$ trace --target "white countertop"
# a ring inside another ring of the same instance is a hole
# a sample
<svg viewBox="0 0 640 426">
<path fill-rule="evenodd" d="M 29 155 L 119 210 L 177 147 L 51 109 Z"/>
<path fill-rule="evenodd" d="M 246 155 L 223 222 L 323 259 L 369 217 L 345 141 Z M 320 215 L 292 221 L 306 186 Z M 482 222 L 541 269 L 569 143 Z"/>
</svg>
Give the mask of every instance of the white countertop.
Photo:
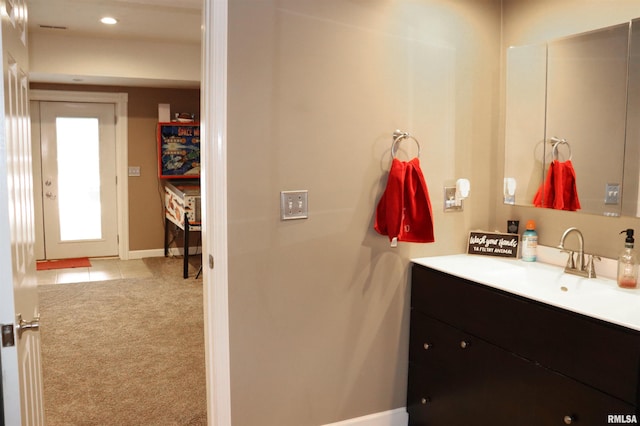
<svg viewBox="0 0 640 426">
<path fill-rule="evenodd" d="M 640 289 L 622 289 L 617 286 L 616 281 L 608 278 L 585 278 L 565 273 L 563 267 L 537 262 L 526 262 L 516 259 L 476 255 L 461 254 L 455 255 L 415 258 L 412 262 L 459 277 L 574 312 L 640 331 Z"/>
</svg>

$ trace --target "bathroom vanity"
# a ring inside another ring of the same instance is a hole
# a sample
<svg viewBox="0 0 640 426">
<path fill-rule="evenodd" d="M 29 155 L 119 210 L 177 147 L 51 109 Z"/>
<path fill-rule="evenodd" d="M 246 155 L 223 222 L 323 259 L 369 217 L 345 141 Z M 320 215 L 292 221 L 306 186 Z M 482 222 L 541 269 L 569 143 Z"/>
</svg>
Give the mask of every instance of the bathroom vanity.
<svg viewBox="0 0 640 426">
<path fill-rule="evenodd" d="M 640 359 L 640 290 L 620 290 L 612 280 L 581 278 L 562 273 L 562 268 L 548 265 L 532 265 L 515 259 L 503 260 L 470 255 L 456 255 L 416 259 L 412 265 L 409 365 L 407 408 L 411 425 L 451 426 L 458 425 L 600 425 L 638 420 Z"/>
</svg>

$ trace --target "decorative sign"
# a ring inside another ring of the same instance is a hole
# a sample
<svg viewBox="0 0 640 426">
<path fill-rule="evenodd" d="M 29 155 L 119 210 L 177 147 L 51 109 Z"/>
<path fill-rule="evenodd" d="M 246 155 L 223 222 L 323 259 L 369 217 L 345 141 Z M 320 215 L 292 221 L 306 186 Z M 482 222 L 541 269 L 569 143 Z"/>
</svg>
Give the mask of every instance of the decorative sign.
<svg viewBox="0 0 640 426">
<path fill-rule="evenodd" d="M 468 254 L 474 254 L 494 256 L 505 257 L 511 257 L 516 258 L 518 253 L 519 235 L 515 234 L 507 234 L 480 232 L 470 232 L 468 243 Z"/>
</svg>

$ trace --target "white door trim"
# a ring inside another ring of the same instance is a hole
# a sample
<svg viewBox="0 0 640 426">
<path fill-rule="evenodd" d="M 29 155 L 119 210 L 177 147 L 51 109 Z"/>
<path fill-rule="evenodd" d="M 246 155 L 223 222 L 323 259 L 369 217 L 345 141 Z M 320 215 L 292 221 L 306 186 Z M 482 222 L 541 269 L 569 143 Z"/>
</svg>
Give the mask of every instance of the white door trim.
<svg viewBox="0 0 640 426">
<path fill-rule="evenodd" d="M 203 201 L 202 208 L 203 229 L 202 233 L 203 249 L 204 271 L 205 350 L 206 366 L 208 424 L 212 426 L 228 426 L 232 424 L 231 410 L 229 331 L 228 280 L 227 192 L 227 54 L 228 0 L 204 0 L 203 11 L 201 105 L 201 140 L 203 140 L 201 156 L 203 161 L 201 180 Z"/>
<path fill-rule="evenodd" d="M 30 101 L 84 102 L 111 103 L 115 104 L 116 121 L 115 125 L 116 139 L 116 151 L 117 203 L 117 217 L 119 242 L 118 249 L 120 259 L 127 260 L 129 256 L 128 177 L 128 93 L 92 92 L 42 90 L 35 89 L 30 91 Z"/>
</svg>

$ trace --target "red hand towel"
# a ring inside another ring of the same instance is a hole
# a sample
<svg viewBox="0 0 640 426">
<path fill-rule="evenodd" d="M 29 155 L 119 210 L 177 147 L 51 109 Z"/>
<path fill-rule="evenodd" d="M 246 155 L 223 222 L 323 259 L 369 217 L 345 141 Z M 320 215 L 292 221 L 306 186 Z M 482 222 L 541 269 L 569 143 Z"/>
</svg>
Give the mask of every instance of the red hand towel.
<svg viewBox="0 0 640 426">
<path fill-rule="evenodd" d="M 553 204 L 554 193 L 555 187 L 554 183 L 555 179 L 555 160 L 550 163 L 546 178 L 543 184 L 539 188 L 534 198 L 533 202 L 534 206 L 539 207 L 552 208 Z"/>
<path fill-rule="evenodd" d="M 432 210 L 425 179 L 419 165 L 419 159 L 415 158 L 406 163 L 394 158 L 390 170 L 386 188 L 377 206 L 374 227 L 377 232 L 383 235 L 388 235 L 390 242 L 395 238 L 399 241 L 424 243 L 435 242 L 434 234 Z"/>
<path fill-rule="evenodd" d="M 575 171 L 570 160 L 563 162 L 557 160 L 553 160 L 549 167 L 545 182 L 541 185 L 536 194 L 533 202 L 536 207 L 544 207 L 562 210 L 575 211 L 581 208 L 577 191 Z"/>
<path fill-rule="evenodd" d="M 554 208 L 564 210 L 575 211 L 581 208 L 577 191 L 575 171 L 570 160 L 568 160 L 562 163 L 558 163 L 557 168 L 559 172 L 555 180 L 555 191 Z"/>
</svg>

